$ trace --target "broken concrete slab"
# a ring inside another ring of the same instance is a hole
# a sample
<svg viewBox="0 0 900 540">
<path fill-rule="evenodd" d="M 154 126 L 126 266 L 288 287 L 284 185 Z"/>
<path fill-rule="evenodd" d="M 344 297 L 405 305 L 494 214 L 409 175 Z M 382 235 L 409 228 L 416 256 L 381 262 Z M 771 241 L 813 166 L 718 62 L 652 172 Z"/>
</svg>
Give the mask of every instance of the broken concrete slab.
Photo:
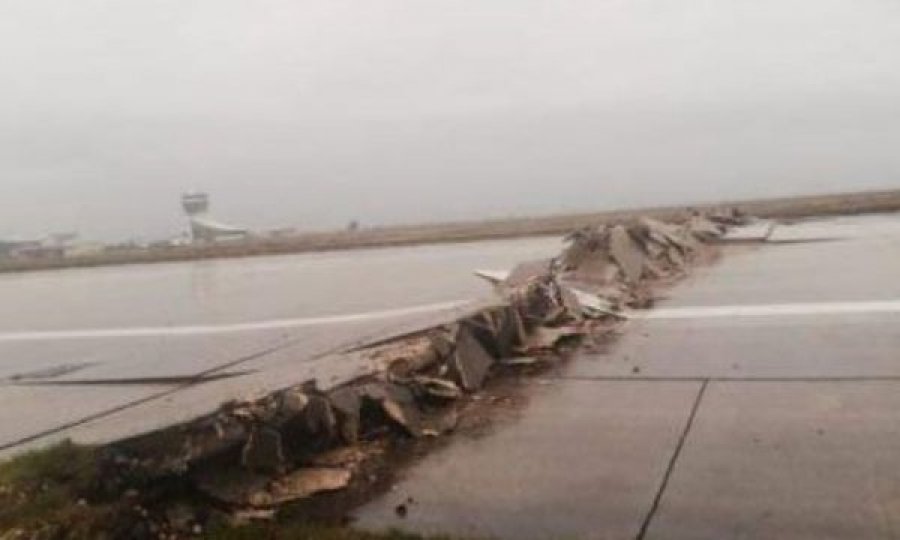
<svg viewBox="0 0 900 540">
<path fill-rule="evenodd" d="M 512 308 L 516 313 L 521 322 L 522 328 L 526 331 L 538 326 L 552 324 L 566 320 L 569 316 L 560 294 L 560 287 L 554 275 L 549 274 L 539 279 L 533 280 L 526 285 L 510 292 L 509 301 Z"/>
<path fill-rule="evenodd" d="M 281 433 L 277 430 L 266 426 L 256 425 L 251 431 L 248 439 L 242 451 L 241 460 L 243 467 L 251 471 L 270 472 L 279 472 L 286 466 Z"/>
<path fill-rule="evenodd" d="M 249 501 L 251 506 L 259 508 L 269 508 L 304 499 L 319 493 L 338 490 L 347 486 L 351 480 L 353 474 L 348 470 L 341 468 L 320 468 L 301 468 L 272 482 L 268 489 L 259 491 L 250 495 Z"/>
<path fill-rule="evenodd" d="M 676 225 L 645 217 L 639 220 L 639 224 L 646 230 L 649 237 L 661 244 L 667 243 L 672 246 L 680 249 L 685 252 L 696 247 L 695 243 L 688 240 Z"/>
<path fill-rule="evenodd" d="M 509 289 L 523 286 L 533 279 L 546 275 L 552 271 L 553 259 L 540 259 L 519 264 L 513 269 L 503 283 L 504 287 Z"/>
<path fill-rule="evenodd" d="M 317 435 L 327 440 L 333 439 L 336 433 L 338 423 L 333 407 L 328 399 L 319 395 L 311 395 L 302 415 L 303 422 L 308 432 L 314 435 Z"/>
<path fill-rule="evenodd" d="M 606 252 L 609 240 L 609 231 L 607 226 L 601 225 L 584 227 L 573 232 L 568 235 L 564 240 L 570 244 L 563 252 L 559 258 L 562 265 L 565 269 L 571 269 L 583 266 L 587 261 L 586 259 L 598 252 Z"/>
<path fill-rule="evenodd" d="M 714 222 L 701 215 L 693 215 L 687 223 L 688 230 L 696 237 L 702 240 L 713 240 L 722 236 L 725 231 L 725 227 Z"/>
<path fill-rule="evenodd" d="M 641 248 L 628 232 L 624 226 L 619 225 L 612 228 L 610 232 L 610 254 L 623 271 L 627 280 L 634 285 L 639 282 L 643 275 L 645 263 L 645 255 Z"/>
<path fill-rule="evenodd" d="M 598 318 L 604 316 L 608 316 L 621 317 L 620 313 L 616 306 L 616 302 L 608 299 L 611 295 L 607 296 L 601 291 L 595 294 L 588 293 L 577 288 L 564 285 L 562 286 L 571 292 L 576 298 L 581 309 L 581 313 L 584 317 L 591 318 Z"/>
<path fill-rule="evenodd" d="M 768 220 L 761 220 L 750 224 L 731 228 L 721 237 L 721 241 L 726 242 L 764 242 L 771 237 L 777 226 L 776 222 Z"/>
<path fill-rule="evenodd" d="M 666 251 L 666 256 L 671 264 L 678 270 L 684 269 L 687 263 L 685 259 L 683 254 L 679 251 L 675 249 L 671 249 Z"/>
<path fill-rule="evenodd" d="M 510 272 L 506 271 L 484 270 L 477 270 L 473 272 L 475 276 L 482 278 L 495 287 L 501 287 L 504 281 L 508 279 Z"/>
<path fill-rule="evenodd" d="M 654 279 L 660 279 L 666 276 L 667 274 L 660 265 L 656 263 L 652 260 L 645 260 L 645 271 L 649 278 Z"/>
<path fill-rule="evenodd" d="M 559 288 L 559 296 L 561 301 L 561 305 L 564 309 L 565 316 L 572 321 L 577 322 L 581 322 L 585 314 L 585 309 L 581 304 L 580 298 L 579 294 L 574 291 L 572 287 L 561 286 Z"/>
<path fill-rule="evenodd" d="M 457 338 L 456 349 L 453 355 L 453 362 L 452 366 L 459 385 L 467 391 L 477 391 L 482 385 L 494 360 L 474 337 L 468 328 L 462 327 Z"/>
<path fill-rule="evenodd" d="M 392 375 L 403 377 L 427 369 L 438 362 L 441 356 L 440 352 L 429 335 L 421 335 L 386 344 L 371 351 L 370 356 L 378 372 L 384 372 L 389 371 Z"/>
<path fill-rule="evenodd" d="M 389 419 L 413 436 L 421 436 L 420 423 L 421 417 L 414 393 L 406 385 L 388 382 L 372 381 L 364 383 L 348 385 L 339 389 L 331 394 L 332 398 L 339 400 L 338 410 L 348 417 L 358 431 L 362 406 L 368 401 L 378 405 Z"/>
<path fill-rule="evenodd" d="M 672 233 L 668 224 L 648 217 L 639 218 L 637 224 L 643 231 L 647 238 L 657 244 L 662 246 L 669 245 L 677 246 L 677 240 L 672 238 Z"/>
<path fill-rule="evenodd" d="M 417 437 L 422 436 L 421 425 L 421 414 L 411 395 L 407 396 L 403 396 L 395 394 L 381 398 L 380 404 L 385 414 L 394 422 L 401 427 L 412 436 Z"/>
<path fill-rule="evenodd" d="M 583 334 L 583 330 L 577 327 L 571 326 L 549 328 L 547 327 L 539 327 L 535 329 L 526 336 L 520 347 L 521 352 L 525 353 L 541 351 L 548 351 L 554 349 L 561 339 L 566 337 L 575 336 L 579 336 Z"/>
<path fill-rule="evenodd" d="M 191 472 L 190 477 L 192 483 L 199 491 L 212 498 L 220 503 L 234 507 L 243 507 L 249 505 L 251 494 L 264 490 L 269 484 L 271 477 L 267 475 L 259 474 L 240 468 L 226 468 L 212 466 L 203 467 Z"/>
<path fill-rule="evenodd" d="M 388 382 L 371 381 L 367 382 L 347 385 L 330 392 L 328 396 L 334 408 L 338 411 L 342 437 L 347 444 L 354 444 L 358 441 L 361 424 L 360 415 L 365 402 L 369 401 L 378 405 L 390 419 L 414 435 L 418 435 L 418 415 L 414 395 L 409 389 L 402 385 Z"/>
<path fill-rule="evenodd" d="M 336 412 L 338 413 L 337 420 L 341 437 L 344 443 L 352 445 L 358 441 L 361 421 L 360 414 L 362 406 L 362 393 L 358 388 L 351 386 L 344 386 L 332 391 L 328 393 L 328 399 Z"/>
<path fill-rule="evenodd" d="M 576 266 L 570 266 L 563 276 L 567 281 L 584 285 L 587 287 L 602 287 L 618 281 L 621 275 L 621 271 L 611 258 L 608 252 L 604 250 L 589 253 L 583 257 L 583 262 Z"/>
<path fill-rule="evenodd" d="M 663 241 L 661 242 L 649 239 L 645 239 L 643 246 L 648 255 L 651 260 L 656 260 L 662 258 L 666 253 L 670 247 L 667 242 Z"/>
<path fill-rule="evenodd" d="M 485 322 L 485 327 L 489 335 L 487 340 L 492 347 L 490 353 L 498 358 L 506 357 L 512 354 L 515 346 L 520 337 L 521 323 L 516 310 L 511 306 L 506 306 L 501 308 L 485 311 L 482 316 Z"/>
</svg>

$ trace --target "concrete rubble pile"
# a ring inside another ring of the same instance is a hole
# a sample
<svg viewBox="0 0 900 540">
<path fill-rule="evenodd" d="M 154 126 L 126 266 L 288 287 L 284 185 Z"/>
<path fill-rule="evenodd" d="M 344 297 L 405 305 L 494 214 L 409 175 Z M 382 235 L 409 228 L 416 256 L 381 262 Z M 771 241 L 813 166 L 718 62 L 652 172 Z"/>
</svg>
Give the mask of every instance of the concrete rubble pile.
<svg viewBox="0 0 900 540">
<path fill-rule="evenodd" d="M 386 450 L 385 442 L 395 437 L 416 439 L 438 437 L 455 430 L 466 401 L 481 390 L 492 375 L 531 366 L 605 322 L 611 329 L 629 307 L 642 305 L 647 281 L 681 275 L 706 243 L 720 237 L 728 226 L 739 222 L 739 216 L 725 213 L 706 216 L 695 215 L 680 223 L 665 223 L 648 218 L 626 223 L 588 227 L 570 234 L 567 248 L 555 259 L 521 264 L 496 289 L 503 301 L 453 323 L 431 329 L 367 350 L 376 368 L 368 375 L 326 390 L 310 380 L 256 400 L 226 403 L 213 414 L 182 425 L 112 445 L 108 450 L 123 477 L 149 479 L 178 478 L 237 517 L 268 518 L 282 505 L 372 480 L 362 472 L 365 461 Z"/>
<path fill-rule="evenodd" d="M 747 219 L 733 211 L 724 210 L 706 215 L 694 214 L 679 222 L 665 222 L 646 217 L 620 223 L 587 226 L 572 233 L 565 239 L 568 245 L 557 258 L 520 264 L 498 287 L 501 292 L 518 289 L 539 276 L 552 279 L 564 295 L 580 303 L 581 315 L 589 317 L 620 314 L 627 308 L 646 308 L 651 300 L 646 284 L 679 277 L 685 274 L 689 266 L 703 251 L 703 247 L 722 238 L 729 227 L 744 224 Z"/>
</svg>

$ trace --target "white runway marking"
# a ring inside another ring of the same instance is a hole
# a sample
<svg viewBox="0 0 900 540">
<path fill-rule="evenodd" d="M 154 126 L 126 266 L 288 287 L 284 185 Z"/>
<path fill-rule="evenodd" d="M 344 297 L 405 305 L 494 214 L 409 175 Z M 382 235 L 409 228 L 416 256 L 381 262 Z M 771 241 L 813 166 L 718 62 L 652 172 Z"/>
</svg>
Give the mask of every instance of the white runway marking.
<svg viewBox="0 0 900 540">
<path fill-rule="evenodd" d="M 215 335 L 277 329 L 288 329 L 371 321 L 432 312 L 461 307 L 468 301 L 453 301 L 387 310 L 328 316 L 269 320 L 233 324 L 113 328 L 12 332 L 0 333 L 0 343 L 38 341 L 121 338 Z M 627 313 L 629 319 L 649 319 L 654 320 L 741 317 L 834 315 L 881 313 L 900 313 L 900 300 L 883 301 L 754 305 L 713 306 L 661 308 Z"/>
<path fill-rule="evenodd" d="M 467 301 L 453 301 L 394 309 L 351 314 L 315 317 L 269 320 L 234 324 L 146 327 L 35 331 L 0 333 L 0 342 L 15 342 L 84 339 L 211 335 L 274 329 L 288 329 L 351 323 L 393 318 L 457 308 L 467 304 Z"/>
<path fill-rule="evenodd" d="M 809 316 L 884 313 L 900 313 L 900 300 L 881 301 L 810 303 L 802 303 L 758 305 L 710 306 L 661 308 L 629 313 L 629 318 L 636 319 L 691 319 L 737 317 L 796 316 Z"/>
</svg>

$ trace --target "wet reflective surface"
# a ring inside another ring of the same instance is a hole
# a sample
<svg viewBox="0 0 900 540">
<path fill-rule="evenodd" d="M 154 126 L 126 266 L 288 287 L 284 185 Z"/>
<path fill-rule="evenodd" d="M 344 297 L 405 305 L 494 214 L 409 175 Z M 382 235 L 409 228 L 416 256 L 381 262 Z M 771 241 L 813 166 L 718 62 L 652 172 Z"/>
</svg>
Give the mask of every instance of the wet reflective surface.
<svg viewBox="0 0 900 540">
<path fill-rule="evenodd" d="M 900 298 L 900 219 L 893 215 L 816 221 L 785 228 L 779 236 L 792 241 L 784 244 L 729 247 L 718 264 L 701 268 L 666 294 L 653 311 L 694 311 L 692 318 L 646 318 L 629 322 L 605 354 L 582 354 L 530 392 L 531 402 L 514 420 L 497 424 L 491 435 L 460 439 L 405 470 L 388 494 L 357 510 L 358 525 L 373 529 L 401 528 L 415 532 L 498 538 L 742 539 L 797 538 L 894 538 L 900 519 L 900 459 L 896 450 L 900 441 L 900 331 L 897 311 L 865 311 L 873 300 L 895 305 Z M 755 315 L 702 316 L 706 307 L 756 306 Z M 416 501 L 403 519 L 393 509 L 407 498 Z M 777 310 L 789 302 L 816 309 Z M 827 235 L 839 241 L 807 242 Z"/>
<path fill-rule="evenodd" d="M 290 317 L 342 314 L 468 298 L 485 292 L 485 285 L 471 275 L 478 268 L 505 269 L 522 260 L 555 254 L 560 246 L 559 238 L 540 238 L 235 259 L 96 268 L 0 275 L 0 331 L 231 323 Z"/>
<path fill-rule="evenodd" d="M 382 311 L 487 296 L 490 286 L 472 275 L 473 269 L 508 269 L 519 261 L 556 254 L 560 246 L 558 238 L 529 239 L 244 259 L 71 270 L 0 276 L 0 347 L 0 450 L 41 433 L 50 433 L 79 425 L 81 441 L 99 441 L 184 420 L 213 409 L 218 403 L 317 377 L 324 383 L 359 367 L 336 365 L 327 355 L 358 340 L 452 313 L 448 308 L 385 317 Z M 220 334 L 181 332 L 185 325 L 228 325 L 293 318 L 338 316 L 336 321 L 318 325 L 250 330 Z M 172 327 L 173 335 L 97 337 L 3 340 L 20 333 L 148 327 Z M 160 377 L 190 377 L 205 373 L 226 374 L 244 371 L 248 374 L 185 388 L 176 383 L 159 385 Z M 70 382 L 107 381 L 104 385 L 72 386 Z M 112 418 L 103 415 L 125 407 Z M 142 379 L 152 379 L 148 384 L 135 384 Z M 67 386 L 46 386 L 64 382 Z"/>
</svg>

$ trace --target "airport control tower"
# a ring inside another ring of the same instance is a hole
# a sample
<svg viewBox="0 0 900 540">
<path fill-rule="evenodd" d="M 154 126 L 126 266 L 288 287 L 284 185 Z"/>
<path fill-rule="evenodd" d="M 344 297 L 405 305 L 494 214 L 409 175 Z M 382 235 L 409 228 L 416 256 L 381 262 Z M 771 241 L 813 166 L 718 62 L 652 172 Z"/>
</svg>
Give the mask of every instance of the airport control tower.
<svg viewBox="0 0 900 540">
<path fill-rule="evenodd" d="M 213 219 L 209 214 L 209 197 L 207 193 L 201 192 L 187 192 L 182 197 L 182 206 L 188 218 L 192 237 L 194 242 L 215 242 L 221 240 L 244 238 L 248 235 L 248 230 L 224 224 Z"/>
</svg>

